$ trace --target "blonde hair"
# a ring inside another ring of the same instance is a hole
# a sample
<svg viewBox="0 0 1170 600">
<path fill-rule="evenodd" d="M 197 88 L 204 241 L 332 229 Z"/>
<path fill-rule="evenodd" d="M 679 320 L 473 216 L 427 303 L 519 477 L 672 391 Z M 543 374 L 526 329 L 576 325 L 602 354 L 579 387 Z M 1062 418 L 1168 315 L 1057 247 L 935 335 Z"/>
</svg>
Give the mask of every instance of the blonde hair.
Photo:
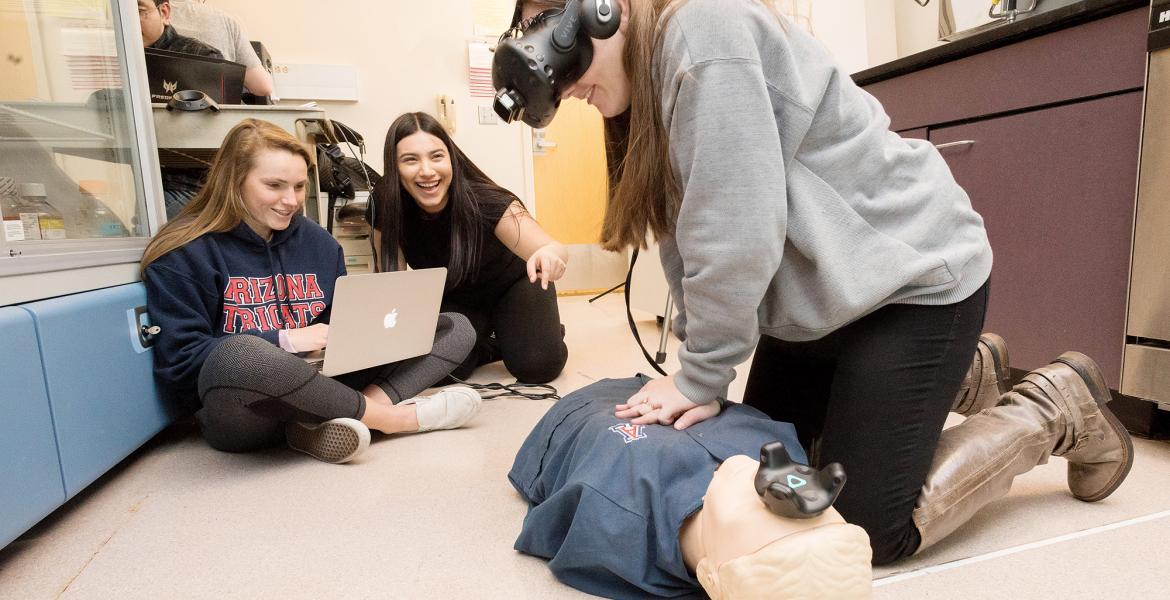
<svg viewBox="0 0 1170 600">
<path fill-rule="evenodd" d="M 175 218 L 164 225 L 147 246 L 141 261 L 142 271 L 154 261 L 168 253 L 183 246 L 208 233 L 229 231 L 237 227 L 247 214 L 241 190 L 247 176 L 254 166 L 256 156 L 263 150 L 284 150 L 302 158 L 310 169 L 314 158 L 305 145 L 281 128 L 269 122 L 256 119 L 244 119 L 229 131 L 216 154 L 205 183 L 198 193 Z"/>
<path fill-rule="evenodd" d="M 672 236 L 682 199 L 682 190 L 670 161 L 669 134 L 662 121 L 659 79 L 654 71 L 654 52 L 661 44 L 667 22 L 687 0 L 629 0 L 628 22 L 622 60 L 630 85 L 630 108 L 625 114 L 604 120 L 609 181 L 609 191 L 600 242 L 606 250 L 619 251 L 628 247 L 645 247 L 648 232 L 659 238 Z M 564 8 L 565 0 L 521 0 L 523 5 L 542 10 Z M 772 0 L 755 0 L 771 10 L 781 18 Z"/>
</svg>

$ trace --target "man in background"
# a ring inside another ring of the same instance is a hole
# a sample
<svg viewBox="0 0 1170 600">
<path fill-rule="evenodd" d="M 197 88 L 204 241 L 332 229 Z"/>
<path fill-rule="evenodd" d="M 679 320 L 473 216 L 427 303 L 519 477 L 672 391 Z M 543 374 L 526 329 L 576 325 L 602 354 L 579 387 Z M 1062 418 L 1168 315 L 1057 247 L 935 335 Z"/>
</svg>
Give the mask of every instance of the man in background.
<svg viewBox="0 0 1170 600">
<path fill-rule="evenodd" d="M 242 64 L 246 67 L 244 84 L 247 91 L 256 96 L 272 96 L 274 90 L 272 76 L 262 65 L 260 60 L 239 23 L 235 18 L 198 0 L 170 0 L 172 23 L 179 33 L 197 38 L 220 50 L 226 60 Z"/>
<path fill-rule="evenodd" d="M 224 58 L 223 54 L 213 47 L 197 39 L 178 34 L 175 29 L 170 23 L 171 13 L 171 8 L 169 0 L 138 0 L 138 10 L 144 47 L 164 50 L 220 59 Z"/>
</svg>

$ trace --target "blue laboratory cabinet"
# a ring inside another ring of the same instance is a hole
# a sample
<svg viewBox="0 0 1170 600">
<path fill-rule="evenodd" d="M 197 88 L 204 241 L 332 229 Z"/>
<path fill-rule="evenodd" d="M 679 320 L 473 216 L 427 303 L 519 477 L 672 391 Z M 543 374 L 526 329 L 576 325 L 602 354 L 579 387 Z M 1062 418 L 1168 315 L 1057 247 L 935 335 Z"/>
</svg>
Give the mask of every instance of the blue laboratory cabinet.
<svg viewBox="0 0 1170 600">
<path fill-rule="evenodd" d="M 161 394 L 152 373 L 153 352 L 138 333 L 146 322 L 144 285 L 137 283 L 0 308 L 0 450 L 0 548 L 8 543 L 94 481 L 168 425 L 181 411 Z"/>
<path fill-rule="evenodd" d="M 20 305 L 32 316 L 38 334 L 48 394 L 56 431 L 66 495 L 70 498 L 148 440 L 173 420 L 176 413 L 163 402 L 152 373 L 153 352 L 141 343 L 138 329 L 145 319 L 146 294 L 143 284 L 130 284 Z"/>
<path fill-rule="evenodd" d="M 0 367 L 0 448 L 0 548 L 6 545 L 65 501 L 65 494 L 42 365 L 33 320 L 29 313 L 17 307 L 2 307 L 0 314 Z"/>
</svg>

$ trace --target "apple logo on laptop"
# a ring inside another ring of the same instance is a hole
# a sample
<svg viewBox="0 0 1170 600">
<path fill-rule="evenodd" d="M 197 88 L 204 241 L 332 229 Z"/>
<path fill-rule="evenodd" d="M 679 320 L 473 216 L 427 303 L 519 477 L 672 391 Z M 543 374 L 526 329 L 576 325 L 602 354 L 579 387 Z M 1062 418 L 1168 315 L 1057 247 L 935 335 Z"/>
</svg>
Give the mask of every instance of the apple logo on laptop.
<svg viewBox="0 0 1170 600">
<path fill-rule="evenodd" d="M 386 329 L 394 328 L 397 323 L 398 312 L 396 308 L 390 312 L 385 315 L 383 324 Z"/>
</svg>

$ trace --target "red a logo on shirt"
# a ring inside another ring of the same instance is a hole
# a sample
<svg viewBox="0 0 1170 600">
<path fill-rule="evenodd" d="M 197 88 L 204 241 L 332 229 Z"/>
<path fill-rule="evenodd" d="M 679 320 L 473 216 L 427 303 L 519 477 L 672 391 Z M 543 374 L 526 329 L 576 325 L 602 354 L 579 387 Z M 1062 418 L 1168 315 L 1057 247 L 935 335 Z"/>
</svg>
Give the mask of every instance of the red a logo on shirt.
<svg viewBox="0 0 1170 600">
<path fill-rule="evenodd" d="M 618 433 L 623 437 L 623 441 L 627 444 L 647 437 L 644 430 L 645 426 L 641 425 L 637 425 L 630 423 L 623 423 L 609 427 L 610 431 Z"/>
</svg>

